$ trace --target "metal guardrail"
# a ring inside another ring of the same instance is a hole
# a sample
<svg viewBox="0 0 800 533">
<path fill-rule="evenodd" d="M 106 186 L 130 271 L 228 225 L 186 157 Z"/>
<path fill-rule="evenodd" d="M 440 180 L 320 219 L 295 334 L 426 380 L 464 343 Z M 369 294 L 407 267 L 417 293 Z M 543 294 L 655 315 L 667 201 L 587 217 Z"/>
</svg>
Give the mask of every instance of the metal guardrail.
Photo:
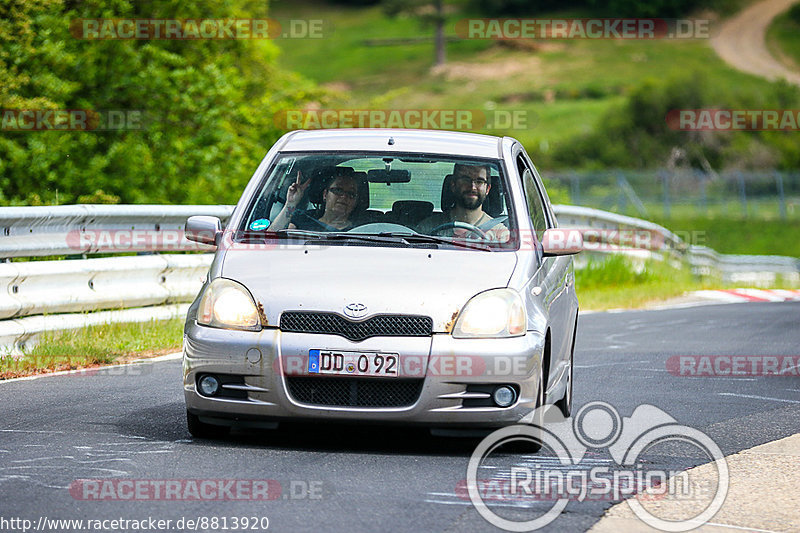
<svg viewBox="0 0 800 533">
<path fill-rule="evenodd" d="M 554 209 L 560 226 L 571 228 L 608 230 L 637 230 L 642 231 L 649 235 L 658 236 L 658 239 L 650 239 L 651 243 L 657 244 L 656 248 L 676 250 L 685 250 L 687 246 L 680 238 L 667 229 L 657 224 L 644 220 L 587 207 L 564 205 L 555 205 Z"/>
<path fill-rule="evenodd" d="M 88 325 L 111 322 L 132 322 L 181 316 L 200 288 L 213 258 L 213 254 L 154 254 L 154 252 L 191 251 L 210 251 L 214 248 L 185 240 L 183 234 L 186 218 L 199 214 L 215 216 L 227 222 L 234 206 L 201 205 L 191 206 L 156 205 L 68 205 L 44 207 L 0 207 L 0 261 L 0 299 L 0 352 L 18 353 L 35 342 L 42 332 L 74 329 Z M 118 254 L 127 252 L 144 252 L 148 254 L 86 259 L 8 262 L 10 258 L 66 256 L 71 258 L 103 253 Z"/>
<path fill-rule="evenodd" d="M 98 258 L 83 260 L 22 262 L 0 264 L 0 286 L 7 289 L 0 293 L 0 320 L 33 315 L 91 311 L 101 309 L 119 309 L 186 302 L 193 299 L 204 279 L 213 258 L 212 254 L 170 254 L 158 255 Z"/>
<path fill-rule="evenodd" d="M 234 206 L 222 205 L 66 205 L 43 207 L 0 207 L 0 259 L 18 257 L 41 257 L 57 255 L 77 255 L 145 251 L 171 251 L 212 250 L 208 247 L 184 240 L 182 234 L 186 220 L 189 216 L 201 214 L 215 216 L 226 222 L 232 213 Z"/>
<path fill-rule="evenodd" d="M 0 351 L 18 353 L 44 331 L 71 329 L 100 321 L 138 321 L 179 315 L 198 292 L 212 259 L 212 254 L 156 254 L 152 252 L 199 251 L 212 249 L 186 240 L 183 235 L 186 218 L 193 215 L 211 215 L 227 222 L 235 206 L 222 205 L 174 206 L 170 205 L 72 205 L 48 207 L 0 207 L 0 261 L 0 298 Z M 667 255 L 687 261 L 698 275 L 716 275 L 729 282 L 772 283 L 780 276 L 789 281 L 800 282 L 800 260 L 788 257 L 722 255 L 708 248 L 688 245 L 666 228 L 644 220 L 585 207 L 556 205 L 554 210 L 562 227 L 578 229 L 604 243 L 602 253 L 626 252 L 639 260 Z M 621 247 L 614 239 L 627 229 L 653 237 L 637 249 L 634 242 Z M 9 258 L 58 256 L 84 257 L 80 260 L 64 260 L 8 262 Z M 87 254 L 145 252 L 149 254 L 85 259 Z"/>
<path fill-rule="evenodd" d="M 720 254 L 710 248 L 703 246 L 690 246 L 687 255 L 687 259 L 694 273 L 705 276 L 717 276 L 730 283 L 748 283 L 760 285 L 774 284 L 781 278 L 785 281 L 793 283 L 800 283 L 800 259 L 782 256 L 744 255 L 730 255 Z"/>
<path fill-rule="evenodd" d="M 7 290 L 0 292 L 0 352 L 19 353 L 36 342 L 39 335 L 46 331 L 68 330 L 105 322 L 137 322 L 185 315 L 187 305 L 197 294 L 205 278 L 213 258 L 213 254 L 169 254 L 161 255 L 112 257 L 78 260 L 22 262 L 0 264 L 0 285 Z M 104 310 L 98 314 L 85 312 Z"/>
<path fill-rule="evenodd" d="M 603 248 L 604 253 L 615 252 L 622 252 L 639 261 L 659 257 L 653 251 L 666 252 L 686 260 L 696 275 L 720 277 L 726 283 L 747 283 L 765 285 L 777 283 L 779 277 L 788 282 L 800 283 L 800 259 L 782 256 L 746 255 L 732 255 L 720 254 L 708 247 L 687 244 L 675 234 L 663 227 L 648 221 L 591 208 L 576 206 L 558 205 L 554 207 L 560 226 L 581 229 L 585 236 L 595 230 L 621 231 L 630 230 L 644 232 L 641 241 L 648 241 L 652 246 L 636 249 L 630 245 L 636 243 L 637 239 L 631 239 L 622 247 L 607 246 Z M 587 244 L 587 249 L 591 250 L 591 245 Z"/>
</svg>

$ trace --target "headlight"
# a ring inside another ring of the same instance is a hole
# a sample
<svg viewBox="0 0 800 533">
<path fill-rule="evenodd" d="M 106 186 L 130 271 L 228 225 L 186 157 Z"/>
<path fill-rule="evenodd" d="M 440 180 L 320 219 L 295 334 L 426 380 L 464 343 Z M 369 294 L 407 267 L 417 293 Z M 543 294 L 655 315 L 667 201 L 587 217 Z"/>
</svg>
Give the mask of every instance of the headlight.
<svg viewBox="0 0 800 533">
<path fill-rule="evenodd" d="M 239 329 L 257 331 L 261 330 L 259 315 L 252 297 L 245 287 L 234 281 L 218 277 L 207 286 L 200 301 L 198 310 L 197 321 L 200 324 L 213 327 L 229 329 Z"/>
<path fill-rule="evenodd" d="M 494 289 L 478 294 L 469 300 L 460 314 L 453 329 L 452 335 L 456 338 L 484 337 L 489 338 L 510 337 L 524 335 L 527 321 L 525 310 L 521 297 L 517 292 L 511 289 Z"/>
</svg>

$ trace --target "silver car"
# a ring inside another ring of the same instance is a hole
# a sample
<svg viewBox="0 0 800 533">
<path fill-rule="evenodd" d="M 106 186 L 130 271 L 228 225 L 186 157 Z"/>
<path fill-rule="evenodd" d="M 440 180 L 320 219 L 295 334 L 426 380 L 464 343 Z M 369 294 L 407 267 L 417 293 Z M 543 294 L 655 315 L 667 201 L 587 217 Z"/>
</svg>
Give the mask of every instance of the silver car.
<svg viewBox="0 0 800 533">
<path fill-rule="evenodd" d="M 198 438 L 222 435 L 234 426 L 275 428 L 282 419 L 419 424 L 444 432 L 483 430 L 516 423 L 543 403 L 556 404 L 567 415 L 571 409 L 573 362 L 578 309 L 571 255 L 581 250 L 580 234 L 560 231 L 540 177 L 522 145 L 514 138 L 439 131 L 375 129 L 292 131 L 281 138 L 266 155 L 247 186 L 224 231 L 217 218 L 198 216 L 187 220 L 186 238 L 218 247 L 206 281 L 188 313 L 183 344 L 184 390 L 189 431 Z"/>
</svg>

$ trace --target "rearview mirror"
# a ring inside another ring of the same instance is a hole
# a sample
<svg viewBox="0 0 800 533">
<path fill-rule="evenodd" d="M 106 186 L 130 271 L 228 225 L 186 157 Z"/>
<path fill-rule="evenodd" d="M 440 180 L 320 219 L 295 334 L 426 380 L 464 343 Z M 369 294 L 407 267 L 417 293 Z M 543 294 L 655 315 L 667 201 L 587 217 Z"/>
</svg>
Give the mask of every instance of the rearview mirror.
<svg viewBox="0 0 800 533">
<path fill-rule="evenodd" d="M 410 172 L 407 170 L 393 170 L 375 169 L 368 171 L 367 176 L 368 181 L 372 183 L 405 183 L 410 182 Z"/>
<path fill-rule="evenodd" d="M 219 237 L 222 233 L 221 222 L 219 218 L 211 216 L 193 216 L 188 218 L 185 231 L 185 239 L 203 244 L 216 245 Z"/>
<path fill-rule="evenodd" d="M 552 228 L 545 231 L 542 240 L 544 256 L 560 256 L 578 254 L 583 248 L 583 238 L 579 229 L 568 229 Z"/>
</svg>

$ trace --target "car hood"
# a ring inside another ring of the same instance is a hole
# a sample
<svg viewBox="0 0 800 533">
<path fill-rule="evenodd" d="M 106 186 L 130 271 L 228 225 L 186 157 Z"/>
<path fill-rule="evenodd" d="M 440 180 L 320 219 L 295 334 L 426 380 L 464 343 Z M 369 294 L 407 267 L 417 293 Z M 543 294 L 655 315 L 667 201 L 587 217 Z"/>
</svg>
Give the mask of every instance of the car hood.
<svg viewBox="0 0 800 533">
<path fill-rule="evenodd" d="M 435 332 L 450 331 L 456 315 L 472 296 L 488 289 L 507 286 L 516 264 L 516 254 L 512 252 L 488 252 L 468 250 L 437 250 L 414 248 L 393 248 L 354 246 L 286 246 L 267 251 L 227 250 L 220 271 L 221 277 L 238 281 L 250 290 L 258 305 L 262 306 L 268 325 L 278 325 L 281 313 L 285 310 L 322 311 L 344 314 L 344 307 L 353 303 L 366 305 L 366 317 L 377 314 L 409 314 L 431 316 Z"/>
</svg>

